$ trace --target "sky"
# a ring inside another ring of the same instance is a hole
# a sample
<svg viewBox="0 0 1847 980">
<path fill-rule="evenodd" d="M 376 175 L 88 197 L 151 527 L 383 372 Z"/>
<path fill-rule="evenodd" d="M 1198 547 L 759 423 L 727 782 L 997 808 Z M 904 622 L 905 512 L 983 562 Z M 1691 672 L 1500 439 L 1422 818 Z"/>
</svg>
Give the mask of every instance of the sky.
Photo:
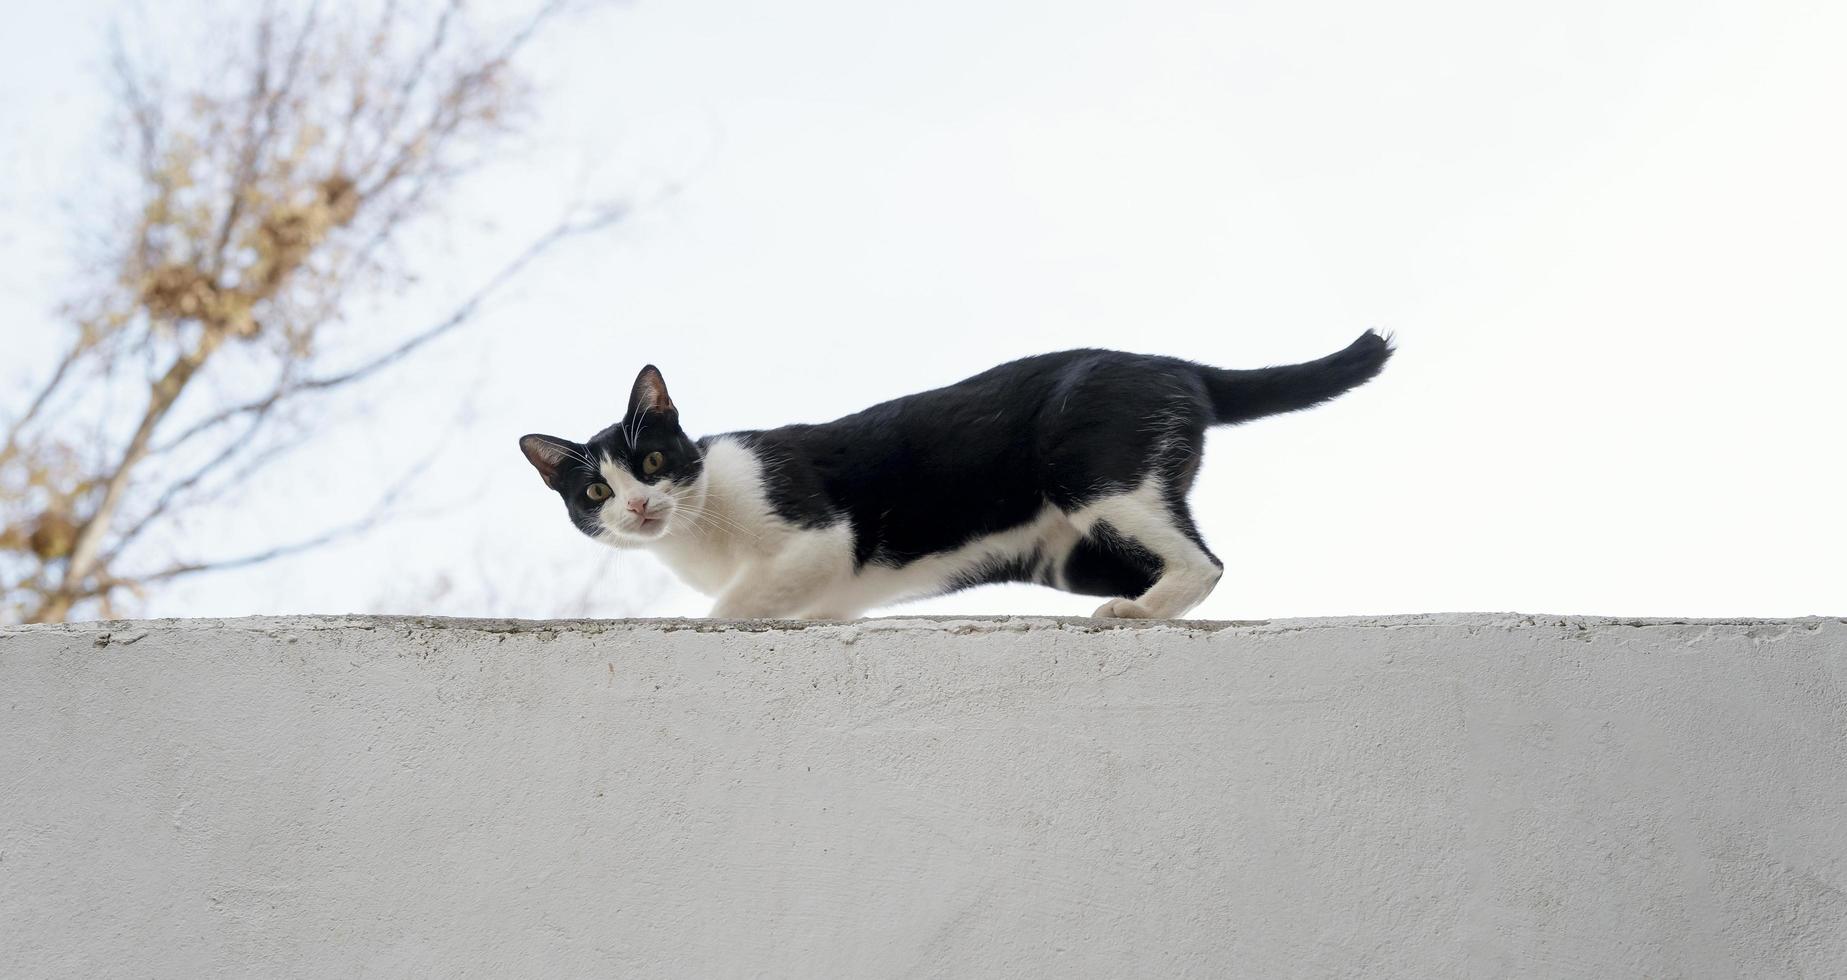
<svg viewBox="0 0 1847 980">
<path fill-rule="evenodd" d="M 527 276 L 475 325 L 335 412 L 338 423 L 230 511 L 187 530 L 200 554 L 236 552 L 283 527 L 307 532 L 360 514 L 401 468 L 436 448 L 403 518 L 358 540 L 259 569 L 196 579 L 151 600 L 149 615 L 396 611 L 473 615 L 701 615 L 709 605 L 642 552 L 613 552 L 578 535 L 514 447 L 529 430 L 583 438 L 617 418 L 640 365 L 660 365 L 689 431 L 714 432 L 825 420 L 1039 351 L 1101 345 L 1246 368 L 1320 357 L 1372 327 L 1396 332 L 1400 352 L 1379 381 L 1317 410 L 1212 432 L 1192 503 L 1227 575 L 1194 617 L 1239 619 L 1474 610 L 1668 616 L 1842 614 L 1847 608 L 1843 363 L 1847 363 L 1847 130 L 1840 125 L 1847 4 L 1813 2 L 1326 3 L 722 2 L 638 0 L 586 14 L 540 40 L 531 60 L 542 118 L 507 159 L 475 178 L 402 315 L 433 317 L 514 242 L 587 193 L 631 201 L 633 217 Z M 121 8 L 89 0 L 27 11 L 0 44 L 0 237 L 0 367 L 15 387 L 54 349 L 91 175 L 107 167 L 102 33 Z M 980 589 L 887 612 L 1087 615 L 1097 600 L 1023 586 Z"/>
</svg>

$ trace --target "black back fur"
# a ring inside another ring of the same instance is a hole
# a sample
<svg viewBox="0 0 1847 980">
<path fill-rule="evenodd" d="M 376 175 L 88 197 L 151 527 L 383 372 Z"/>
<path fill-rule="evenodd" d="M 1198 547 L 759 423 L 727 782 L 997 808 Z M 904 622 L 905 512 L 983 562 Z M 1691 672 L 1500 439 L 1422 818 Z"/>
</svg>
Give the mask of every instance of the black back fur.
<svg viewBox="0 0 1847 980">
<path fill-rule="evenodd" d="M 1009 362 L 950 386 L 895 399 L 829 423 L 737 433 L 771 462 L 768 482 L 773 504 L 786 520 L 815 527 L 846 518 L 853 526 L 857 562 L 900 565 L 1030 521 L 1048 503 L 1069 512 L 1100 496 L 1128 491 L 1158 472 L 1188 533 L 1198 539 L 1183 500 L 1196 472 L 1206 428 L 1312 407 L 1366 382 L 1381 372 L 1392 351 L 1389 340 L 1370 330 L 1343 351 L 1305 364 L 1253 370 L 1221 369 L 1170 357 L 1081 348 Z M 1020 569 L 995 579 L 1043 581 L 1045 577 Z M 1130 595 L 1112 588 L 1091 594 Z"/>
</svg>

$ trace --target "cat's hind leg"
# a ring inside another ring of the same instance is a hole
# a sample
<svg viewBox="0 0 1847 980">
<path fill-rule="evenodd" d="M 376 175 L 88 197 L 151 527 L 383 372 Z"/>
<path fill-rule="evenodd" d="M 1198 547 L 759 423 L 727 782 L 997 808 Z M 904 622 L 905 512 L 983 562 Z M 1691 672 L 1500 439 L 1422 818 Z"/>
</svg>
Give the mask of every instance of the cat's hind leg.
<svg viewBox="0 0 1847 980">
<path fill-rule="evenodd" d="M 1222 575 L 1222 564 L 1203 544 L 1183 499 L 1169 499 L 1158 480 L 1151 479 L 1129 493 L 1112 495 L 1091 502 L 1072 515 L 1073 522 L 1086 533 L 1101 521 L 1116 534 L 1128 538 L 1160 560 L 1160 571 L 1152 586 L 1139 596 L 1114 598 L 1103 604 L 1094 615 L 1101 618 L 1166 619 L 1182 617 L 1210 594 Z"/>
</svg>

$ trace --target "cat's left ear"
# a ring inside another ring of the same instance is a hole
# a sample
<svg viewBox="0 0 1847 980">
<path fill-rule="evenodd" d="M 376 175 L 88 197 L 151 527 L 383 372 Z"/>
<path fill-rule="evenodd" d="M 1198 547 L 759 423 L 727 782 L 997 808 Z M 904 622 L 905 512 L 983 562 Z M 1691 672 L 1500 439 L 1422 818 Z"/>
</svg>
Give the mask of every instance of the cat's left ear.
<svg viewBox="0 0 1847 980">
<path fill-rule="evenodd" d="M 631 393 L 627 416 L 633 419 L 639 412 L 668 413 L 677 413 L 660 371 L 652 364 L 644 367 L 638 375 Z"/>
<path fill-rule="evenodd" d="M 573 442 L 548 435 L 530 434 L 521 437 L 519 442 L 521 450 L 549 488 L 558 490 L 560 471 L 574 459 L 582 461 L 585 457 L 585 448 Z"/>
</svg>

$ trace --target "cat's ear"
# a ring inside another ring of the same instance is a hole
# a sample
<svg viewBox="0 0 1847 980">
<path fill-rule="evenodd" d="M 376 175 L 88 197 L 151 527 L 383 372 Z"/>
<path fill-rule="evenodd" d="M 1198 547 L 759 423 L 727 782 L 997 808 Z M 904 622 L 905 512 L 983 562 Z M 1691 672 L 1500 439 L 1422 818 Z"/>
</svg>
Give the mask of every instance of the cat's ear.
<svg viewBox="0 0 1847 980">
<path fill-rule="evenodd" d="M 567 462 L 584 457 L 584 448 L 570 441 L 540 434 L 527 434 L 519 440 L 521 451 L 538 472 L 548 487 L 557 490 L 559 473 Z"/>
<path fill-rule="evenodd" d="M 657 368 L 651 364 L 644 367 L 636 378 L 629 403 L 627 417 L 634 418 L 639 412 L 672 413 L 677 411 L 668 393 L 663 377 Z"/>
</svg>

